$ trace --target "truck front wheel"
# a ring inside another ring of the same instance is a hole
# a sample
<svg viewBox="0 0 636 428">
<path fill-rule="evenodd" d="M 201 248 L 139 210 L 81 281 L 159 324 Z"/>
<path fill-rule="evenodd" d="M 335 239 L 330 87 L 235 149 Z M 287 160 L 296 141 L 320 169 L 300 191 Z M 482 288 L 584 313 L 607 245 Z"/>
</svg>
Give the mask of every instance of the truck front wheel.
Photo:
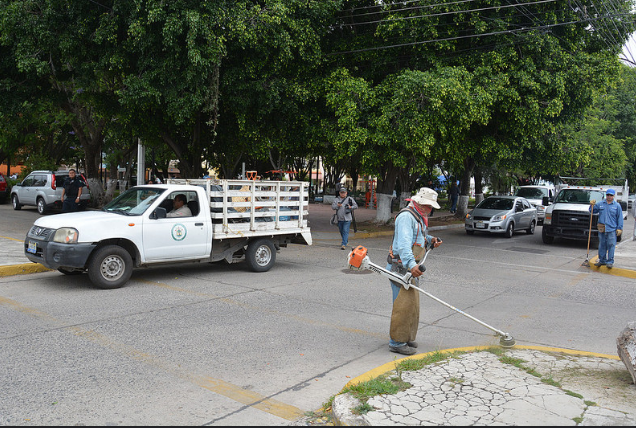
<svg viewBox="0 0 636 428">
<path fill-rule="evenodd" d="M 88 266 L 88 274 L 91 281 L 96 287 L 103 289 L 114 289 L 122 287 L 129 279 L 132 273 L 133 265 L 132 256 L 123 248 L 116 245 L 111 245 L 98 249 L 91 259 Z"/>
<path fill-rule="evenodd" d="M 554 237 L 552 236 L 548 236 L 546 231 L 546 227 L 544 226 L 543 225 L 542 232 L 542 239 L 543 243 L 548 244 L 552 244 L 554 240 Z"/>
<path fill-rule="evenodd" d="M 245 255 L 245 259 L 250 269 L 255 272 L 266 272 L 274 265 L 276 257 L 276 249 L 271 240 L 260 238 L 249 243 Z"/>
</svg>

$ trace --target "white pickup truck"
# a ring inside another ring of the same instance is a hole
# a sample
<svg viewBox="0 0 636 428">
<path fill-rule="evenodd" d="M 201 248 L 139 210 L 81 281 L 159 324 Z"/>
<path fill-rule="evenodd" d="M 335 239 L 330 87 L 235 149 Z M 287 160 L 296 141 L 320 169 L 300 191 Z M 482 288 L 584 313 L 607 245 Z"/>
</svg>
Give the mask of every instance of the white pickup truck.
<svg viewBox="0 0 636 428">
<path fill-rule="evenodd" d="M 26 236 L 24 249 L 26 258 L 68 275 L 87 273 L 94 286 L 104 289 L 121 288 L 129 279 L 134 267 L 183 262 L 236 262 L 244 260 L 252 271 L 267 272 L 275 262 L 277 251 L 289 243 L 313 244 L 308 221 L 308 182 L 200 179 L 196 180 L 169 180 L 167 184 L 136 186 L 124 192 L 100 210 L 71 213 L 42 217 L 35 221 Z M 171 218 L 174 198 L 180 194 L 185 196 L 192 215 Z"/>
<path fill-rule="evenodd" d="M 552 204 L 545 196 L 543 204 L 547 206 L 542 231 L 542 241 L 546 244 L 552 244 L 555 238 L 562 238 L 572 240 L 590 240 L 591 248 L 598 248 L 598 231 L 597 226 L 598 214 L 590 215 L 590 201 L 595 200 L 599 202 L 604 199 L 607 189 L 612 188 L 616 191 L 615 200 L 620 204 L 623 211 L 623 219 L 627 219 L 627 205 L 628 185 L 626 181 L 624 186 L 603 185 L 599 186 L 585 186 L 561 185 L 557 186 L 557 195 Z M 616 241 L 622 240 L 619 235 Z"/>
</svg>

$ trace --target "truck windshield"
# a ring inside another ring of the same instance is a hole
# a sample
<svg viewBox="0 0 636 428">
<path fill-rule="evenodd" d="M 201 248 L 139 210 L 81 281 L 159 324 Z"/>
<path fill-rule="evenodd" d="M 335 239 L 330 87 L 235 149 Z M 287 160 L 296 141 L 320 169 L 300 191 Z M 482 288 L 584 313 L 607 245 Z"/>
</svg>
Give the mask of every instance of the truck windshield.
<svg viewBox="0 0 636 428">
<path fill-rule="evenodd" d="M 519 196 L 523 197 L 527 199 L 541 199 L 545 196 L 549 196 L 548 195 L 547 189 L 541 188 L 531 188 L 521 187 L 516 189 L 515 196 Z"/>
<path fill-rule="evenodd" d="M 149 186 L 147 187 L 136 187 L 128 190 L 123 193 L 104 207 L 103 210 L 107 212 L 112 212 L 125 215 L 142 215 L 156 199 L 160 195 L 166 190 L 162 189 L 157 189 Z"/>
<path fill-rule="evenodd" d="M 559 192 L 555 201 L 557 203 L 561 202 L 562 203 L 589 204 L 591 200 L 596 200 L 598 203 L 604 199 L 604 193 L 600 191 L 587 189 L 564 189 Z"/>
</svg>

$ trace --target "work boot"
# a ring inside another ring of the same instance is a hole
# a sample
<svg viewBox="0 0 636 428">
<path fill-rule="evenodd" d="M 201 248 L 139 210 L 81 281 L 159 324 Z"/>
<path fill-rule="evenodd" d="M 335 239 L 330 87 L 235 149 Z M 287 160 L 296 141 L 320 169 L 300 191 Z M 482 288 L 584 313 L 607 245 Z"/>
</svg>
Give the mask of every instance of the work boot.
<svg viewBox="0 0 636 428">
<path fill-rule="evenodd" d="M 393 352 L 402 354 L 407 355 L 412 355 L 416 353 L 416 349 L 411 347 L 407 345 L 404 345 L 399 347 L 389 346 L 390 351 Z"/>
<path fill-rule="evenodd" d="M 597 267 L 599 267 L 605 265 L 605 263 L 598 261 L 597 262 L 593 264 Z"/>
<path fill-rule="evenodd" d="M 406 343 L 408 344 L 407 345 L 412 348 L 418 348 L 418 343 L 414 341 L 410 341 Z"/>
<path fill-rule="evenodd" d="M 605 266 L 609 269 L 612 269 L 613 268 L 613 264 L 611 263 L 609 263 Z"/>
</svg>

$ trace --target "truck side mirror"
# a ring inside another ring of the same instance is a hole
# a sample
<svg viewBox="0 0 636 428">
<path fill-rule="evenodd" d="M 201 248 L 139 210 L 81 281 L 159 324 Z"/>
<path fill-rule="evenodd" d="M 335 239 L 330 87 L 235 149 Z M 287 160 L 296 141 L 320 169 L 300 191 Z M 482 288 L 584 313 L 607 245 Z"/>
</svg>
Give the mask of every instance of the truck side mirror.
<svg viewBox="0 0 636 428">
<path fill-rule="evenodd" d="M 167 210 L 165 208 L 161 207 L 157 207 L 153 212 L 151 216 L 149 217 L 152 219 L 159 219 L 166 218 L 167 214 Z"/>
<path fill-rule="evenodd" d="M 546 206 L 549 205 L 550 201 L 550 198 L 548 196 L 544 196 L 542 199 L 542 205 Z"/>
</svg>

